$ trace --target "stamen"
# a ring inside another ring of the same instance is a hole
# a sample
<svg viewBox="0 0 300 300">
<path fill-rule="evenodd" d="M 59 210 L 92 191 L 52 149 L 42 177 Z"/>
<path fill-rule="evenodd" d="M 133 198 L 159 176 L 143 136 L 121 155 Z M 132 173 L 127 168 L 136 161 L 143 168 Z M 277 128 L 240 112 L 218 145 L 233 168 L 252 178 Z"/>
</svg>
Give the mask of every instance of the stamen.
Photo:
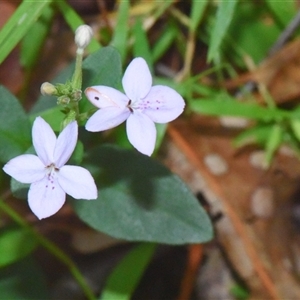
<svg viewBox="0 0 300 300">
<path fill-rule="evenodd" d="M 132 100 L 129 100 L 127 106 L 132 114 L 134 112 L 131 106 L 130 106 L 132 102 Z"/>
</svg>

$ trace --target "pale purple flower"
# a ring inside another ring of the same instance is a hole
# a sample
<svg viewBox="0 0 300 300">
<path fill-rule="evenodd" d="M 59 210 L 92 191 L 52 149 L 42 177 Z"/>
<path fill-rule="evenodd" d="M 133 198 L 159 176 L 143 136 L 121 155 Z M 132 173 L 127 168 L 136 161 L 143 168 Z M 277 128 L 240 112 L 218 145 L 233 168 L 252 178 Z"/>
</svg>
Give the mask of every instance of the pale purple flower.
<svg viewBox="0 0 300 300">
<path fill-rule="evenodd" d="M 77 142 L 78 130 L 78 126 L 76 120 L 67 125 L 57 138 L 50 126 L 41 117 L 37 117 L 33 124 L 32 135 L 33 145 L 37 154 L 38 155 L 26 154 L 18 156 L 12 159 L 4 166 L 3 170 L 18 181 L 22 183 L 31 184 L 28 194 L 28 202 L 31 209 L 36 216 L 40 219 L 48 217 L 56 213 L 64 204 L 66 197 L 66 193 L 77 199 L 97 199 L 97 189 L 94 180 L 89 171 L 84 168 L 78 166 L 64 165 L 69 159 L 75 148 Z"/>
<path fill-rule="evenodd" d="M 149 69 L 144 59 L 139 57 L 134 59 L 127 68 L 123 77 L 122 82 L 125 94 L 111 87 L 105 86 L 93 86 L 86 89 L 85 92 L 87 97 L 91 103 L 100 109 L 93 114 L 86 123 L 86 130 L 94 132 L 106 130 L 117 126 L 126 120 L 126 129 L 128 138 L 130 142 L 138 151 L 149 156 L 153 153 L 155 147 L 156 133 L 155 123 L 166 123 L 171 121 L 178 117 L 183 111 L 185 104 L 183 98 L 174 90 L 166 86 L 160 85 L 152 86 L 152 77 Z"/>
</svg>

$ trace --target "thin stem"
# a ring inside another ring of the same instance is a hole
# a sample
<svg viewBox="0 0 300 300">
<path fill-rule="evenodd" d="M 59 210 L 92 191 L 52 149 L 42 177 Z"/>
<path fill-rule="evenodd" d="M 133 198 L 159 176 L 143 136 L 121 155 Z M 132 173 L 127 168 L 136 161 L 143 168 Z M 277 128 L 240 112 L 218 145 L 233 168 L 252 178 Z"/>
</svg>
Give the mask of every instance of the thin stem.
<svg viewBox="0 0 300 300">
<path fill-rule="evenodd" d="M 27 222 L 26 220 L 9 206 L 0 198 L 0 208 L 16 222 L 16 223 L 25 228 L 36 238 L 38 242 L 57 258 L 59 260 L 68 267 L 68 269 L 82 289 L 87 299 L 92 300 L 96 299 L 93 293 L 87 283 L 85 279 L 75 264 L 63 251 L 48 239 L 42 235 L 31 226 Z"/>
<path fill-rule="evenodd" d="M 76 89 L 81 90 L 82 82 L 82 67 L 83 53 L 83 49 L 78 49 L 76 53 L 76 57 L 75 70 L 72 79 L 72 85 L 73 89 Z"/>
</svg>

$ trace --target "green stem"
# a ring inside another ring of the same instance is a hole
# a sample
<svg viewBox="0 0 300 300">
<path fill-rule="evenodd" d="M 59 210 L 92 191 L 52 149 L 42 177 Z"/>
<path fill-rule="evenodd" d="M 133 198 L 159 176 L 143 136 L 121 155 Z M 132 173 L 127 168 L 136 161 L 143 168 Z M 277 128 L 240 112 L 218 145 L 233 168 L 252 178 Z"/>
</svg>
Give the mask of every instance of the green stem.
<svg viewBox="0 0 300 300">
<path fill-rule="evenodd" d="M 21 226 L 27 229 L 37 240 L 37 241 L 51 253 L 64 264 L 67 266 L 70 272 L 73 276 L 82 289 L 87 299 L 92 300 L 96 299 L 93 293 L 87 283 L 85 279 L 75 264 L 63 251 L 48 239 L 42 235 L 31 226 L 27 222 L 26 220 L 9 206 L 0 198 L 0 208 L 6 213 L 17 223 Z"/>
<path fill-rule="evenodd" d="M 82 84 L 82 65 L 83 55 L 83 51 L 77 51 L 76 55 L 75 70 L 72 79 L 72 85 L 73 89 L 76 89 L 81 90 Z"/>
</svg>

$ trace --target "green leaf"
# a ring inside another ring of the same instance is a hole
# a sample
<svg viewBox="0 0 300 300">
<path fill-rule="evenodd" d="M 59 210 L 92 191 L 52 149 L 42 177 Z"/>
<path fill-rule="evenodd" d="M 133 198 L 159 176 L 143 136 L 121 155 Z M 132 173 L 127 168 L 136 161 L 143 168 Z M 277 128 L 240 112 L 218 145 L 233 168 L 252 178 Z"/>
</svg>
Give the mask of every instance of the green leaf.
<svg viewBox="0 0 300 300">
<path fill-rule="evenodd" d="M 32 68 L 35 64 L 37 62 L 37 58 L 50 28 L 54 12 L 53 8 L 50 6 L 44 7 L 44 9 L 42 14 L 38 20 L 32 26 L 29 31 L 25 36 L 22 42 L 21 53 L 21 62 L 24 67 L 28 69 Z"/>
<path fill-rule="evenodd" d="M 151 73 L 153 73 L 153 62 L 152 55 L 150 49 L 149 43 L 146 32 L 143 28 L 143 24 L 141 20 L 142 19 L 137 19 L 137 20 L 133 28 L 133 31 L 135 39 L 133 47 L 133 53 L 135 57 L 143 57 L 146 61 L 150 69 Z"/>
<path fill-rule="evenodd" d="M 212 239 L 212 228 L 209 218 L 192 193 L 180 179 L 159 163 L 148 157 L 138 153 L 111 146 L 96 147 L 89 154 L 86 167 L 91 169 L 99 189 L 99 198 L 94 201 L 75 201 L 71 202 L 80 218 L 92 227 L 115 237 L 132 241 L 140 241 L 157 242 L 170 244 L 201 243 Z"/>
<path fill-rule="evenodd" d="M 130 299 L 142 276 L 149 262 L 152 257 L 155 250 L 156 246 L 155 244 L 142 244 L 137 246 L 126 255 L 109 276 L 103 291 L 99 299 L 104 300 L 125 300 Z"/>
<path fill-rule="evenodd" d="M 83 89 L 89 86 L 96 85 L 104 85 L 112 87 L 116 87 L 120 82 L 122 71 L 121 57 L 118 51 L 113 47 L 110 46 L 102 48 L 96 52 L 90 55 L 84 60 L 83 65 Z"/>
<path fill-rule="evenodd" d="M 266 143 L 265 154 L 265 159 L 268 166 L 269 166 L 271 162 L 275 152 L 277 151 L 283 139 L 283 129 L 280 124 L 274 124 L 269 137 Z"/>
<path fill-rule="evenodd" d="M 243 132 L 238 135 L 234 140 L 234 146 L 239 147 L 244 146 L 247 144 L 251 144 L 255 143 L 264 146 L 269 137 L 272 130 L 272 128 L 273 124 L 271 123 L 269 124 L 258 124 L 257 126 L 247 129 L 243 130 Z"/>
<path fill-rule="evenodd" d="M 299 142 L 300 140 L 300 120 L 298 119 L 294 119 L 290 120 L 291 127 L 293 132 L 295 136 L 298 140 Z"/>
<path fill-rule="evenodd" d="M 30 124 L 25 112 L 22 107 L 18 101 L 7 89 L 0 85 L 0 142 L 0 162 L 6 162 L 10 159 L 25 152 L 31 144 L 31 133 Z"/>
<path fill-rule="evenodd" d="M 14 196 L 15 197 L 19 199 L 27 199 L 28 195 L 28 191 L 30 186 L 30 184 L 26 184 L 18 182 L 18 181 L 13 178 L 11 178 L 11 183 L 10 185 L 11 191 Z"/>
<path fill-rule="evenodd" d="M 178 29 L 176 25 L 172 23 L 168 25 L 162 33 L 160 37 L 158 38 L 153 46 L 152 54 L 153 60 L 154 62 L 158 60 L 168 49 L 171 45 L 175 39 L 178 33 Z"/>
<path fill-rule="evenodd" d="M 268 52 L 280 34 L 280 28 L 271 22 L 266 22 L 266 13 L 267 15 L 266 7 L 262 5 L 260 7 L 251 1 L 239 2 L 239 6 L 235 13 L 230 25 L 228 32 L 229 39 L 224 39 L 224 50 L 229 59 L 234 60 L 241 66 L 245 67 L 245 62 L 244 57 L 246 54 L 250 56 L 254 62 L 254 63 L 259 64 L 262 60 L 266 58 Z M 257 40 L 259 40 L 259 47 L 257 47 Z M 234 53 L 239 53 L 239 55 L 234 55 Z"/>
<path fill-rule="evenodd" d="M 233 99 L 225 95 L 223 96 L 219 96 L 224 98 L 224 100 L 208 99 L 201 99 L 190 102 L 190 107 L 192 111 L 199 113 L 218 116 L 234 116 L 243 117 L 255 120 L 272 121 L 272 120 L 285 118 L 290 116 L 290 112 L 275 108 L 267 108 L 254 103 L 241 102 L 229 99 Z"/>
<path fill-rule="evenodd" d="M 228 29 L 231 21 L 233 17 L 236 6 L 238 2 L 238 0 L 232 0 L 230 1 L 220 1 L 219 4 L 217 12 L 216 19 L 214 26 L 211 33 L 211 37 L 209 45 L 208 55 L 208 59 L 209 63 L 211 61 L 218 56 L 220 47 Z"/>
<path fill-rule="evenodd" d="M 191 17 L 190 15 L 191 20 L 190 24 L 190 28 L 192 32 L 195 32 L 204 13 L 206 7 L 208 3 L 208 0 L 203 0 L 201 1 L 197 0 L 193 0 L 192 2 Z"/>
<path fill-rule="evenodd" d="M 296 1 L 287 1 L 281 2 L 283 1 L 266 0 L 267 5 L 281 24 L 283 28 L 282 29 L 290 23 L 295 16 L 297 12 L 297 6 Z"/>
<path fill-rule="evenodd" d="M 119 7 L 118 11 L 117 22 L 114 30 L 114 34 L 112 39 L 111 44 L 114 47 L 119 51 L 121 56 L 122 62 L 124 62 L 126 57 L 128 45 L 129 19 L 129 13 L 130 3 L 128 0 L 124 0 L 119 2 Z"/>
<path fill-rule="evenodd" d="M 48 293 L 44 275 L 38 266 L 32 258 L 27 258 L 17 263 L 0 270 L 0 300 L 8 300 L 32 300 L 49 299 L 49 293 Z"/>
<path fill-rule="evenodd" d="M 1 268 L 23 258 L 31 253 L 36 247 L 38 242 L 36 240 L 29 231 L 23 228 L 15 228 L 7 229 L 3 229 L 0 233 L 0 268 Z"/>
<path fill-rule="evenodd" d="M 2 29 L 0 33 L 0 63 L 2 63 L 7 56 L 12 50 L 28 31 L 31 27 L 37 20 L 43 12 L 46 7 L 52 2 L 51 0 L 35 1 L 25 0 L 19 5 L 17 9 Z"/>
</svg>

